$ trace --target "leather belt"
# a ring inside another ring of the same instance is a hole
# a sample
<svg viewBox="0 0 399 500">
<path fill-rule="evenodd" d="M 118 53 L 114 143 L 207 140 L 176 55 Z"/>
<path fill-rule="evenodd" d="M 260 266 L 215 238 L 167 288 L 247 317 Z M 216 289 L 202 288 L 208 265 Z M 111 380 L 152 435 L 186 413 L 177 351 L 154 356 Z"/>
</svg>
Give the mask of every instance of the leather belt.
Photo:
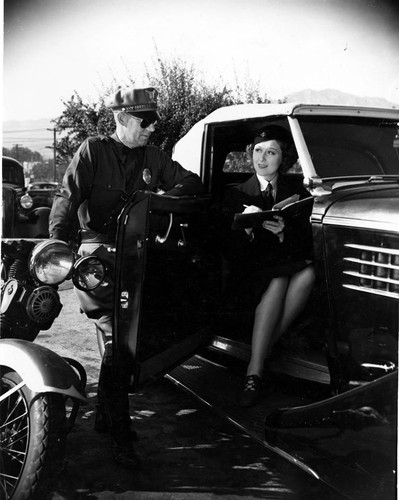
<svg viewBox="0 0 399 500">
<path fill-rule="evenodd" d="M 114 244 L 115 242 L 115 238 L 114 238 L 110 235 L 109 234 L 99 233 L 95 231 L 87 229 L 82 229 L 78 232 L 80 232 L 80 242 L 83 243 L 97 243 Z"/>
</svg>

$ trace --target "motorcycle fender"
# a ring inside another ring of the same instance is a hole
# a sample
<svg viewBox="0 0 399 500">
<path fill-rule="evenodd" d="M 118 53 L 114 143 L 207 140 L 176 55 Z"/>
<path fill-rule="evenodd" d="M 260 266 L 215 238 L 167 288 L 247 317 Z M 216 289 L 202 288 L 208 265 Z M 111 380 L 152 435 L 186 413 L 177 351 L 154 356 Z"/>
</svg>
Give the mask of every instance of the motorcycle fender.
<svg viewBox="0 0 399 500">
<path fill-rule="evenodd" d="M 23 340 L 17 339 L 0 339 L 0 365 L 9 367 L 17 372 L 26 384 L 29 389 L 36 393 L 51 392 L 59 393 L 86 402 L 84 391 L 81 389 L 79 377 L 69 364 L 60 356 L 52 351 L 40 345 Z"/>
</svg>

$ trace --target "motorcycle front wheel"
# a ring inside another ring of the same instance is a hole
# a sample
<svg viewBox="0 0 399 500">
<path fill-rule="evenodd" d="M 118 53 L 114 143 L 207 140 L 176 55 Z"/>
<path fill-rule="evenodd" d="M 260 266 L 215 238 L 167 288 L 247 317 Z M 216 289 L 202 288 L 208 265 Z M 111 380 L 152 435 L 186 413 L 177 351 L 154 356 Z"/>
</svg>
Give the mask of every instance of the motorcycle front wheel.
<svg viewBox="0 0 399 500">
<path fill-rule="evenodd" d="M 29 390 L 15 371 L 2 372 L 0 382 L 0 498 L 7 500 L 24 500 L 38 498 L 42 498 L 49 481 L 56 471 L 60 470 L 64 459 L 66 430 L 64 402 L 61 394 L 49 393 L 35 393 Z"/>
</svg>

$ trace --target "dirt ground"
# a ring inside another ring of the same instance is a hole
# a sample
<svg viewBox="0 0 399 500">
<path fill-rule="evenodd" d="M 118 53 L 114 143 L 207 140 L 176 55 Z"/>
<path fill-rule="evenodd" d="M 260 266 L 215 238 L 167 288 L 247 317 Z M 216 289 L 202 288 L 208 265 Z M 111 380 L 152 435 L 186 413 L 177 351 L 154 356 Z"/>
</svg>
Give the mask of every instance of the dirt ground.
<svg viewBox="0 0 399 500">
<path fill-rule="evenodd" d="M 272 453 L 241 432 L 230 423 L 213 413 L 211 409 L 164 378 L 148 386 L 145 390 L 130 397 L 130 412 L 138 434 L 137 451 L 141 461 L 140 471 L 124 470 L 113 461 L 110 438 L 95 432 L 93 428 L 96 388 L 100 361 L 93 325 L 80 312 L 72 289 L 67 287 L 60 292 L 63 309 L 50 330 L 41 333 L 37 341 L 61 355 L 75 358 L 83 364 L 88 375 L 87 393 L 88 403 L 81 407 L 74 427 L 68 436 L 66 457 L 64 468 L 54 481 L 48 496 L 50 500 L 99 499 L 146 499 L 191 500 L 223 498 L 244 500 L 257 498 L 306 500 L 328 498 L 320 485 L 301 471 Z"/>
</svg>

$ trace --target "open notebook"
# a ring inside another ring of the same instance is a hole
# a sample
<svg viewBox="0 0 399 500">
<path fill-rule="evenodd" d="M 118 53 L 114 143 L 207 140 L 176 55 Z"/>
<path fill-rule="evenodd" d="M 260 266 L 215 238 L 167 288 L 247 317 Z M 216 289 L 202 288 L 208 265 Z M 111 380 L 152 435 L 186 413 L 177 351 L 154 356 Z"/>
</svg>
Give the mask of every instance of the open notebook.
<svg viewBox="0 0 399 500">
<path fill-rule="evenodd" d="M 273 220 L 276 215 L 281 216 L 286 219 L 294 217 L 300 214 L 303 210 L 308 208 L 313 202 L 313 198 L 312 196 L 299 200 L 299 194 L 295 194 L 290 197 L 274 205 L 272 209 L 270 210 L 253 213 L 236 213 L 233 220 L 232 229 L 242 229 L 255 227 L 261 225 L 264 220 Z"/>
</svg>

